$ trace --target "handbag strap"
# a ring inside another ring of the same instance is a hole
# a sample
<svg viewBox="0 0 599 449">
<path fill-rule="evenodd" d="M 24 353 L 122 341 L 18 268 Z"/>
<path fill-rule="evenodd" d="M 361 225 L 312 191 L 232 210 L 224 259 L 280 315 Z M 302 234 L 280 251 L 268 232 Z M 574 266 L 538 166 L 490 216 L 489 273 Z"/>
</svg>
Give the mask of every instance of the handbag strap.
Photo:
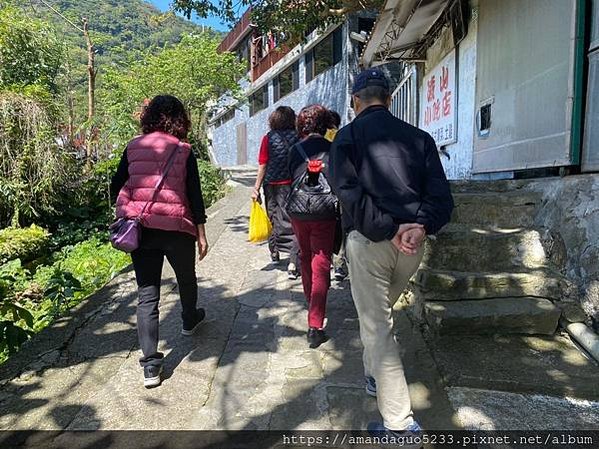
<svg viewBox="0 0 599 449">
<path fill-rule="evenodd" d="M 182 142 L 179 142 L 174 149 L 168 159 L 164 170 L 158 182 L 156 183 L 151 200 L 147 201 L 138 216 L 138 218 L 141 218 L 150 204 L 155 202 L 157 196 L 164 183 L 165 180 L 174 162 L 176 155 L 178 151 L 182 146 Z"/>
</svg>

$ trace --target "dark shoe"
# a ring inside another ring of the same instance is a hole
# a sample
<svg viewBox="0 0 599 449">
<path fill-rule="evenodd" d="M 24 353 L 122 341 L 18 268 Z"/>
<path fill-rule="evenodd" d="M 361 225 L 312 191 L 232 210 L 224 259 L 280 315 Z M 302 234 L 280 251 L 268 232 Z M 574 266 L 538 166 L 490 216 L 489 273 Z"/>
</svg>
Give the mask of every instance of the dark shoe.
<svg viewBox="0 0 599 449">
<path fill-rule="evenodd" d="M 193 322 L 186 323 L 184 319 L 183 328 L 181 334 L 185 336 L 190 336 L 194 334 L 197 330 L 204 319 L 206 315 L 204 308 L 198 308 L 196 318 Z"/>
<path fill-rule="evenodd" d="M 313 349 L 318 347 L 329 339 L 324 330 L 314 328 L 310 328 L 307 335 L 307 339 L 309 344 L 309 347 Z"/>
<path fill-rule="evenodd" d="M 373 397 L 377 396 L 376 382 L 373 376 L 366 376 L 365 378 L 366 382 L 365 389 L 367 394 Z"/>
<path fill-rule="evenodd" d="M 161 385 L 161 380 L 162 366 L 145 366 L 144 369 L 144 387 L 149 388 L 155 387 Z"/>
<path fill-rule="evenodd" d="M 275 253 L 271 253 L 271 261 L 274 262 L 279 262 L 280 260 L 280 254 L 277 252 L 273 252 Z"/>
<path fill-rule="evenodd" d="M 341 267 L 336 268 L 334 273 L 334 277 L 336 281 L 342 281 L 346 279 L 348 275 L 348 274 L 346 270 L 343 266 L 339 266 Z"/>
<path fill-rule="evenodd" d="M 386 428 L 382 422 L 372 422 L 368 425 L 367 430 L 372 436 L 382 438 L 387 437 L 391 440 L 396 441 L 398 445 L 405 449 L 419 449 L 423 447 L 422 438 L 422 429 L 418 423 L 415 420 L 406 430 L 393 430 Z"/>
</svg>

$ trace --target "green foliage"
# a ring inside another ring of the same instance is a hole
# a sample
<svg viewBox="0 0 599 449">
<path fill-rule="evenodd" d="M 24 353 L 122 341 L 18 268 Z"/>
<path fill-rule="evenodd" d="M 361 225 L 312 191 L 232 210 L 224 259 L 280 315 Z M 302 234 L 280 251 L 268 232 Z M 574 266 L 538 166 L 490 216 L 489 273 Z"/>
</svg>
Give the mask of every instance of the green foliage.
<svg viewBox="0 0 599 449">
<path fill-rule="evenodd" d="M 57 130 L 55 106 L 48 92 L 39 86 L 28 86 L 19 93 L 8 90 L 0 91 L 0 211 L 0 217 L 9 217 L 15 226 L 46 213 L 52 212 L 60 200 L 60 193 L 67 185 L 73 166 L 72 158 L 59 147 L 56 140 Z"/>
<path fill-rule="evenodd" d="M 225 92 L 238 93 L 237 79 L 244 69 L 232 54 L 219 54 L 216 50 L 221 38 L 214 33 L 191 34 L 197 27 L 170 14 L 163 15 L 141 0 L 57 0 L 50 2 L 79 26 L 82 16 L 89 17 L 91 34 L 96 46 L 97 88 L 97 110 L 93 122 L 85 122 L 87 81 L 85 42 L 80 32 L 35 0 L 28 2 L 0 1 L 0 180 L 0 228 L 12 223 L 11 227 L 0 231 L 0 363 L 34 333 L 42 329 L 73 306 L 101 287 L 131 262 L 129 256 L 112 248 L 106 241 L 106 230 L 114 211 L 109 199 L 108 186 L 126 142 L 139 131 L 136 116 L 141 101 L 160 93 L 169 93 L 180 97 L 190 112 L 193 124 L 190 140 L 196 150 L 203 148 L 207 104 Z M 204 160 L 199 165 L 206 205 L 210 205 L 224 194 L 225 186 L 220 171 Z M 98 141 L 98 163 L 85 169 L 79 159 L 85 150 L 83 135 L 92 128 Z M 36 222 L 30 228 L 18 228 Z"/>
<path fill-rule="evenodd" d="M 79 302 L 104 285 L 130 263 L 130 257 L 126 254 L 116 250 L 99 237 L 92 238 L 73 246 L 66 247 L 56 254 L 52 265 L 39 266 L 33 275 L 21 266 L 20 260 L 15 260 L 0 266 L 0 363 L 10 354 L 16 351 L 21 344 L 35 332 L 40 331 Z M 39 296 L 32 300 L 32 292 L 39 292 Z"/>
<path fill-rule="evenodd" d="M 81 27 L 83 16 L 89 19 L 90 34 L 96 48 L 96 66 L 98 70 L 97 87 L 98 91 L 103 89 L 104 70 L 109 67 L 126 67 L 134 60 L 140 59 L 146 51 L 156 52 L 167 46 L 178 43 L 183 35 L 198 32 L 200 27 L 171 13 L 163 14 L 145 0 L 53 0 L 49 3 L 74 23 L 74 27 L 49 9 L 38 0 L 29 0 L 25 2 L 15 2 L 28 15 L 32 15 L 49 22 L 57 29 L 68 48 L 68 61 L 70 68 L 67 75 L 59 80 L 64 90 L 70 91 L 74 101 L 77 129 L 86 118 L 87 108 L 86 92 L 87 86 L 87 54 L 86 43 L 82 33 L 77 27 Z M 98 103 L 98 112 L 101 113 L 102 105 Z M 212 32 L 215 36 L 220 33 Z"/>
<path fill-rule="evenodd" d="M 63 271 L 57 266 L 53 266 L 46 284 L 46 288 L 43 295 L 49 300 L 44 303 L 42 309 L 43 313 L 37 318 L 46 321 L 50 321 L 58 317 L 67 310 L 70 306 L 74 305 L 73 301 L 76 293 L 82 291 L 82 287 L 81 283 L 72 273 Z"/>
<path fill-rule="evenodd" d="M 32 224 L 29 228 L 8 228 L 0 230 L 0 263 L 4 263 L 10 260 L 16 259 L 20 259 L 24 261 L 29 261 L 44 254 L 48 247 L 50 238 L 49 232 L 40 227 Z"/>
<path fill-rule="evenodd" d="M 209 207 L 224 196 L 226 192 L 226 185 L 221 170 L 209 162 L 202 160 L 198 160 L 198 166 L 202 188 L 202 192 L 206 208 Z"/>
<path fill-rule="evenodd" d="M 64 55 L 64 47 L 58 39 L 53 28 L 45 22 L 30 18 L 22 14 L 14 7 L 7 6 L 0 8 L 0 89 L 12 86 L 40 85 L 52 91 L 57 91 L 56 81 Z"/>
<path fill-rule="evenodd" d="M 17 351 L 20 345 L 26 341 L 33 333 L 31 329 L 34 324 L 34 319 L 32 314 L 26 309 L 5 299 L 0 305 L 0 332 L 0 354 L 6 351 L 11 354 Z"/>
<path fill-rule="evenodd" d="M 26 272 L 20 268 L 20 261 L 13 261 L 15 262 L 0 267 L 0 361 L 4 358 L 4 353 L 13 354 L 23 342 L 27 340 L 32 333 L 34 322 L 33 316 L 30 312 L 15 301 L 14 292 L 14 287 L 24 282 Z"/>
<path fill-rule="evenodd" d="M 81 284 L 81 290 L 76 292 L 74 296 L 76 300 L 82 299 L 105 284 L 110 279 L 117 275 L 120 271 L 130 263 L 130 256 L 120 251 L 114 249 L 109 243 L 97 237 L 91 238 L 72 247 L 63 249 L 62 255 L 55 264 L 64 272 L 70 272 Z"/>
<path fill-rule="evenodd" d="M 149 48 L 159 48 L 179 42 L 182 35 L 197 32 L 200 28 L 195 24 L 170 14 L 164 14 L 147 2 L 140 0 L 55 0 L 49 3 L 77 25 L 81 25 L 83 17 L 88 17 L 93 40 L 97 50 L 100 64 L 110 66 L 114 62 L 126 62 L 127 52 L 144 51 Z M 30 12 L 53 23 L 61 32 L 71 47 L 85 47 L 85 43 L 80 32 L 53 13 L 38 0 L 33 0 L 22 5 Z"/>
<path fill-rule="evenodd" d="M 0 298 L 6 297 L 13 293 L 25 290 L 28 285 L 29 281 L 30 272 L 22 266 L 22 263 L 20 259 L 14 259 L 0 266 Z"/>
<path fill-rule="evenodd" d="M 73 245 L 88 239 L 95 235 L 107 238 L 107 228 L 114 215 L 114 209 L 109 200 L 109 183 L 118 166 L 119 158 L 112 158 L 97 163 L 93 166 L 92 171 L 83 175 L 81 182 L 77 183 L 77 188 L 70 190 L 68 195 L 64 199 L 60 214 L 48 217 L 47 224 L 52 230 L 52 248 L 56 249 L 69 245 Z"/>
<path fill-rule="evenodd" d="M 297 43 L 305 39 L 306 33 L 316 29 L 321 29 L 344 18 L 347 14 L 363 10 L 378 10 L 384 5 L 384 0 L 298 0 L 294 1 L 272 0 L 242 0 L 235 2 L 228 0 L 220 0 L 216 2 L 209 0 L 172 0 L 172 7 L 189 18 L 195 12 L 201 17 L 215 15 L 233 23 L 243 10 L 247 7 L 252 7 L 252 21 L 264 32 L 270 31 L 279 35 L 281 41 L 286 40 L 292 43 Z"/>
<path fill-rule="evenodd" d="M 238 77 L 243 71 L 243 67 L 233 54 L 216 52 L 220 41 L 206 34 L 184 36 L 181 42 L 156 54 L 147 53 L 142 59 L 133 63 L 125 70 L 107 69 L 104 78 L 104 88 L 102 100 L 105 110 L 106 122 L 103 127 L 109 140 L 122 149 L 137 129 L 136 113 L 144 99 L 151 98 L 159 94 L 170 94 L 179 98 L 185 105 L 191 115 L 193 126 L 191 140 L 204 141 L 203 130 L 208 103 L 228 91 L 235 93 L 239 93 Z"/>
</svg>

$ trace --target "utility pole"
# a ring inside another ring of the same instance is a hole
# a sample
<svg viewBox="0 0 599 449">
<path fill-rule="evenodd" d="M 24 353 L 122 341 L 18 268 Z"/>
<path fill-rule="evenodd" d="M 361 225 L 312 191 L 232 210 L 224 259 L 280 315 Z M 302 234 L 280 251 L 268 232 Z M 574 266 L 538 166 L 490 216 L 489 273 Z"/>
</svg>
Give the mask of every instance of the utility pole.
<svg viewBox="0 0 599 449">
<path fill-rule="evenodd" d="M 47 2 L 46 0 L 39 1 L 60 17 L 71 26 L 83 34 L 86 42 L 88 57 L 87 71 L 88 77 L 88 118 L 89 129 L 86 138 L 86 166 L 90 169 L 93 152 L 93 147 L 94 131 L 93 120 L 95 116 L 95 82 L 97 74 L 97 70 L 95 67 L 95 47 L 89 33 L 89 24 L 87 18 L 82 18 L 83 24 L 83 28 L 80 27 Z"/>
<path fill-rule="evenodd" d="M 88 77 L 88 123 L 89 125 L 88 136 L 86 144 L 86 166 L 90 169 L 93 153 L 93 145 L 95 126 L 93 125 L 93 121 L 95 114 L 95 83 L 97 72 L 95 68 L 95 48 L 89 34 L 88 22 L 87 18 L 83 18 L 83 33 L 86 40 L 88 55 L 88 63 L 87 67 Z"/>
</svg>

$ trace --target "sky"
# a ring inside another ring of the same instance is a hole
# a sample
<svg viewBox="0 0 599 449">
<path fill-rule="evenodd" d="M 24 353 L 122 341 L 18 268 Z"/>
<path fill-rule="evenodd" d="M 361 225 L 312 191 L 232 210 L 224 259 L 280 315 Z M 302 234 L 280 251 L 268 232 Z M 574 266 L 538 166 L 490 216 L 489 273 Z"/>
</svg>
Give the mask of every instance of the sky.
<svg viewBox="0 0 599 449">
<path fill-rule="evenodd" d="M 202 25 L 206 25 L 211 27 L 219 31 L 229 31 L 230 27 L 226 23 L 222 23 L 219 19 L 214 17 L 203 18 L 193 17 L 192 15 L 192 21 L 198 24 Z M 147 0 L 155 6 L 162 11 L 168 10 L 171 2 L 171 0 Z M 214 0 L 211 2 L 216 3 Z"/>
</svg>

